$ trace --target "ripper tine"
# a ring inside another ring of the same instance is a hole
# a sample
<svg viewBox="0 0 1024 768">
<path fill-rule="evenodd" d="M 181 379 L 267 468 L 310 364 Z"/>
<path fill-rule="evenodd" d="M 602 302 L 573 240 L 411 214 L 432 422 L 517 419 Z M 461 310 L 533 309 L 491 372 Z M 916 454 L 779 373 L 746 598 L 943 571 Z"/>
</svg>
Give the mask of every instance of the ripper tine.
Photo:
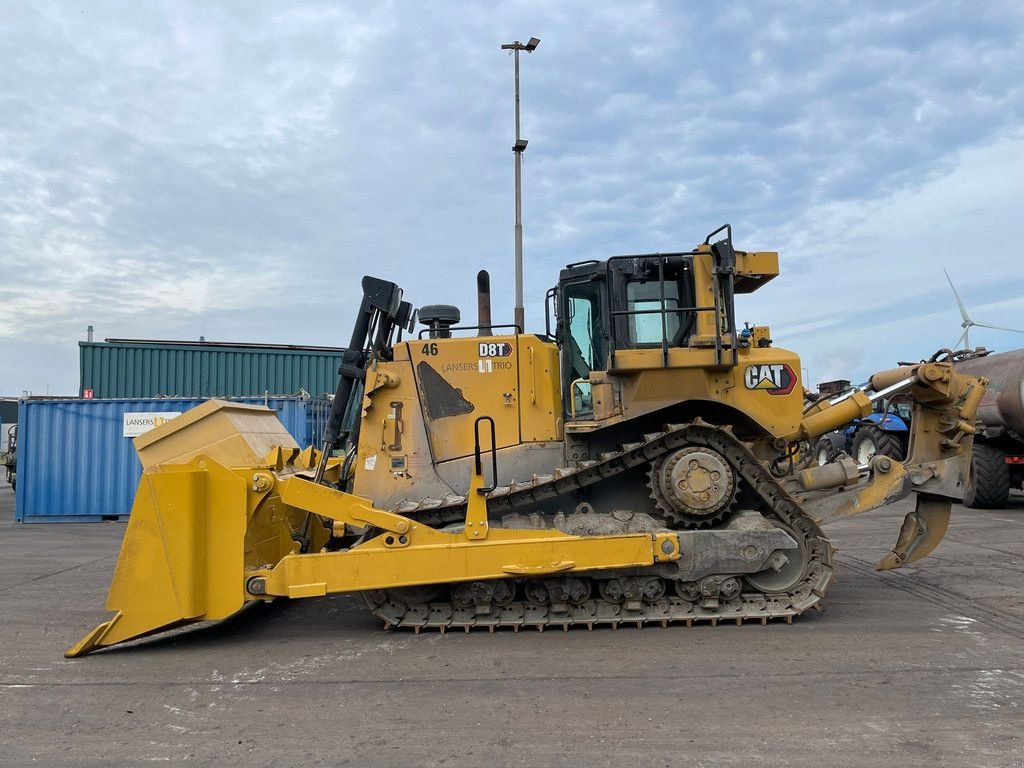
<svg viewBox="0 0 1024 768">
<path fill-rule="evenodd" d="M 891 570 L 923 558 L 934 550 L 943 539 L 948 528 L 952 505 L 950 499 L 919 493 L 915 510 L 907 514 L 903 523 L 895 547 L 876 566 L 876 570 Z"/>
</svg>

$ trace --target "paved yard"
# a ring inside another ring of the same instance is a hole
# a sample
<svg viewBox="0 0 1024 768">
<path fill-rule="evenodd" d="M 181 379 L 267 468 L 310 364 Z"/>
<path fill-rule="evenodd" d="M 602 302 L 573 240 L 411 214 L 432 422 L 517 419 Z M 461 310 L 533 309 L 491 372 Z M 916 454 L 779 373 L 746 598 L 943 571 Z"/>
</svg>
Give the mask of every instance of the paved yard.
<svg viewBox="0 0 1024 768">
<path fill-rule="evenodd" d="M 948 537 L 933 556 L 900 572 L 877 574 L 871 566 L 893 543 L 909 501 L 828 528 L 838 547 L 839 581 L 828 594 L 828 609 L 785 624 L 610 631 L 426 635 L 386 632 L 350 597 L 261 605 L 228 621 L 72 661 L 61 653 L 107 615 L 102 607 L 124 525 L 14 525 L 10 487 L 0 487 L 0 740 L 3 765 L 100 765 L 190 761 L 217 765 L 688 766 L 1024 766 L 1024 498 L 999 511 L 956 510 Z"/>
</svg>

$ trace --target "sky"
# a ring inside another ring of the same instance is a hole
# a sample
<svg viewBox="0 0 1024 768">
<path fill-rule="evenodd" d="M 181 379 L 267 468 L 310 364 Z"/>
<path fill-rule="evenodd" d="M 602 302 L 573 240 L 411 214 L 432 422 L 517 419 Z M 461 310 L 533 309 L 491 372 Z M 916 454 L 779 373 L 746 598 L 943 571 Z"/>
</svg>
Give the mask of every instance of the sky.
<svg viewBox="0 0 1024 768">
<path fill-rule="evenodd" d="M 958 340 L 961 319 L 942 269 L 947 268 L 974 320 L 1024 329 L 1024 6 L 1018 2 L 824 3 L 383 2 L 267 3 L 238 2 L 62 3 L 1 1 L 0 6 L 0 355 L 0 395 L 78 393 L 78 343 L 92 324 L 98 338 L 194 339 L 340 346 L 348 339 L 364 273 L 396 281 L 415 304 L 456 303 L 474 321 L 476 270 L 491 271 L 495 321 L 511 322 L 513 301 L 513 62 L 499 44 L 538 36 L 541 46 L 521 59 L 524 249 L 527 329 L 544 330 L 543 296 L 565 263 L 626 253 L 689 250 L 725 221 L 732 224 L 738 249 L 779 251 L 781 275 L 756 293 L 737 297 L 738 319 L 771 326 L 775 343 L 799 353 L 810 384 L 838 377 L 861 381 L 872 371 L 923 357 Z M 1024 346 L 1024 335 L 975 329 L 970 341 L 999 351 Z"/>
</svg>

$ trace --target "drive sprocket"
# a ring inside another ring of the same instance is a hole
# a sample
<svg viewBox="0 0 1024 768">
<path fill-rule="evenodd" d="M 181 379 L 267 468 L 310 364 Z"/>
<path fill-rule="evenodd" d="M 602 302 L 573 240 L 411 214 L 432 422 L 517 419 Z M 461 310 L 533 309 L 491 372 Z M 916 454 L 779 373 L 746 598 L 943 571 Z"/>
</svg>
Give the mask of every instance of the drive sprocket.
<svg viewBox="0 0 1024 768">
<path fill-rule="evenodd" d="M 691 529 L 711 527 L 722 521 L 729 510 L 735 497 L 736 481 L 734 472 L 728 461 L 718 452 L 708 446 L 686 446 L 659 457 L 652 462 L 648 474 L 648 484 L 655 507 L 678 527 Z"/>
</svg>

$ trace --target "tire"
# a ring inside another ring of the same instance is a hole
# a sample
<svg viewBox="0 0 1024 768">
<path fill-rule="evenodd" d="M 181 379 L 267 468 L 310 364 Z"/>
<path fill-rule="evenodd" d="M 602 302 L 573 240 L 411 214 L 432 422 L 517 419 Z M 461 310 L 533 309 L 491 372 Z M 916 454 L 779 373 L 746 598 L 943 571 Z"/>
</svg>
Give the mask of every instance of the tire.
<svg viewBox="0 0 1024 768">
<path fill-rule="evenodd" d="M 964 505 L 973 508 L 996 508 L 1004 506 L 1009 498 L 1011 480 L 1009 468 L 1005 462 L 1005 453 L 989 445 L 974 443 L 970 475 L 965 488 Z"/>
<path fill-rule="evenodd" d="M 870 463 L 872 456 L 880 454 L 902 462 L 904 456 L 904 450 L 902 442 L 896 435 L 874 426 L 865 426 L 857 430 L 852 446 L 853 456 L 859 465 Z"/>
<path fill-rule="evenodd" d="M 814 448 L 815 458 L 817 465 L 820 466 L 835 461 L 838 454 L 835 444 L 827 435 L 819 439 Z"/>
</svg>

